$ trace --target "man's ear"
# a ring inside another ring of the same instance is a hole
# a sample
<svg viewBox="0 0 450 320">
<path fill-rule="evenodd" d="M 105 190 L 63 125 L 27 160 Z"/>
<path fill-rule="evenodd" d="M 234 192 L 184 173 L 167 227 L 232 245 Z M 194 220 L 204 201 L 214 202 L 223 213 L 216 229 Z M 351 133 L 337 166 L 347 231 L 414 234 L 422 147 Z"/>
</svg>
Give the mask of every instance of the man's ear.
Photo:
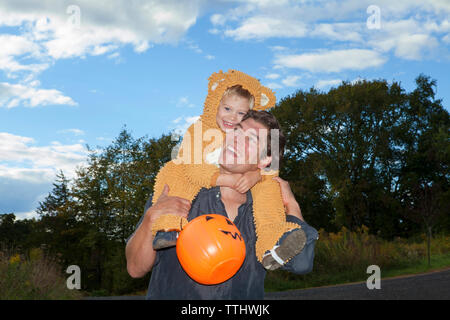
<svg viewBox="0 0 450 320">
<path fill-rule="evenodd" d="M 258 166 L 259 169 L 263 169 L 267 167 L 271 164 L 272 160 L 272 157 L 271 156 L 267 156 L 265 157 L 259 161 Z"/>
</svg>

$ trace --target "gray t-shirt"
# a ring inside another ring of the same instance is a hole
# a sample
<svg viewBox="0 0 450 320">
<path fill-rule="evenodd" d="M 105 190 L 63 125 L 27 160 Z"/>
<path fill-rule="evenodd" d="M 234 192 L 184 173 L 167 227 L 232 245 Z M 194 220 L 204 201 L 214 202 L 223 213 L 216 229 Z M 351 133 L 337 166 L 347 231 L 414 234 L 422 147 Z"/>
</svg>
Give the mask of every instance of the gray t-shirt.
<svg viewBox="0 0 450 320">
<path fill-rule="evenodd" d="M 203 285 L 196 282 L 189 277 L 182 268 L 178 260 L 175 247 L 157 251 L 156 260 L 153 267 L 147 295 L 147 299 L 178 299 L 182 300 L 211 299 L 234 299 L 238 300 L 251 299 L 264 299 L 264 282 L 266 271 L 262 265 L 256 260 L 255 251 L 256 236 L 253 218 L 252 198 L 250 190 L 247 195 L 247 201 L 239 207 L 238 214 L 233 222 L 241 233 L 246 245 L 246 257 L 242 266 L 232 278 L 218 285 Z M 307 242 L 302 252 L 290 260 L 282 269 L 298 274 L 311 272 L 313 265 L 315 241 L 319 238 L 316 230 L 296 217 L 287 214 L 287 221 L 294 222 L 301 225 L 307 236 Z M 214 187 L 209 189 L 202 188 L 192 203 L 188 217 L 189 221 L 201 215 L 216 213 L 227 217 L 225 208 L 220 196 L 220 187 Z M 148 200 L 144 212 L 151 206 L 151 199 Z M 141 223 L 142 219 L 137 226 Z"/>
</svg>

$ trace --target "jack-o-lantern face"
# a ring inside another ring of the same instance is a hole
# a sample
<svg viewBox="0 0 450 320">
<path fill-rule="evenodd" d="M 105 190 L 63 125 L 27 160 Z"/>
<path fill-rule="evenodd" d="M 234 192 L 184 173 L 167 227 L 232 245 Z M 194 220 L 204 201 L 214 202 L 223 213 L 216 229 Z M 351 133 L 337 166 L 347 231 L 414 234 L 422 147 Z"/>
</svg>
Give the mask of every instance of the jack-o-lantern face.
<svg viewBox="0 0 450 320">
<path fill-rule="evenodd" d="M 197 217 L 188 223 L 180 233 L 177 241 L 176 252 L 181 265 L 187 274 L 194 280 L 202 284 L 217 284 L 225 281 L 232 277 L 240 268 L 245 258 L 245 242 L 236 226 L 227 218 L 221 215 L 213 214 L 208 214 Z"/>
</svg>

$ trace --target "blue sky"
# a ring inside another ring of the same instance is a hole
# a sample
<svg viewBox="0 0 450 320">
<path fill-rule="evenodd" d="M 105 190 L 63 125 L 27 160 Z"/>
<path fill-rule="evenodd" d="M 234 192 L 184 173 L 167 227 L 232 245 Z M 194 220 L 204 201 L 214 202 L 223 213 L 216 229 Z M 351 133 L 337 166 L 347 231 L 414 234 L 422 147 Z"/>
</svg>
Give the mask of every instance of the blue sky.
<svg viewBox="0 0 450 320">
<path fill-rule="evenodd" d="M 175 129 L 183 130 L 201 114 L 209 75 L 220 70 L 237 69 L 256 77 L 276 92 L 277 99 L 313 87 L 326 91 L 343 80 L 378 79 L 397 80 L 408 91 L 415 87 L 414 80 L 421 72 L 438 81 L 437 97 L 443 99 L 444 108 L 450 111 L 450 0 L 434 0 L 365 1 L 357 0 L 333 1 L 272 1 L 262 0 L 240 1 L 132 1 L 125 0 L 93 1 L 16 1 L 0 0 L 0 213 L 14 212 L 21 218 L 36 216 L 33 211 L 49 192 L 56 173 L 60 168 L 71 178 L 77 165 L 83 165 L 87 152 L 85 146 L 107 146 L 125 125 L 135 138 L 143 136 L 156 137 Z"/>
</svg>

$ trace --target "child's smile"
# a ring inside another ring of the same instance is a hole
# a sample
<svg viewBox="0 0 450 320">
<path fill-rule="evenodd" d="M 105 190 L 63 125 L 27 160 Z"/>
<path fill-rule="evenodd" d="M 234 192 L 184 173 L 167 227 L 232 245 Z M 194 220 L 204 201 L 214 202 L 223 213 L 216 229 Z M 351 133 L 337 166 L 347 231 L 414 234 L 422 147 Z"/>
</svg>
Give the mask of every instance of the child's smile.
<svg viewBox="0 0 450 320">
<path fill-rule="evenodd" d="M 216 120 L 218 126 L 224 131 L 233 130 L 243 117 L 247 113 L 249 109 L 249 103 L 248 99 L 235 95 L 230 95 L 224 97 L 221 101 L 217 111 Z"/>
<path fill-rule="evenodd" d="M 230 122 L 228 121 L 222 120 L 223 126 L 226 129 L 234 129 L 237 123 Z"/>
</svg>

